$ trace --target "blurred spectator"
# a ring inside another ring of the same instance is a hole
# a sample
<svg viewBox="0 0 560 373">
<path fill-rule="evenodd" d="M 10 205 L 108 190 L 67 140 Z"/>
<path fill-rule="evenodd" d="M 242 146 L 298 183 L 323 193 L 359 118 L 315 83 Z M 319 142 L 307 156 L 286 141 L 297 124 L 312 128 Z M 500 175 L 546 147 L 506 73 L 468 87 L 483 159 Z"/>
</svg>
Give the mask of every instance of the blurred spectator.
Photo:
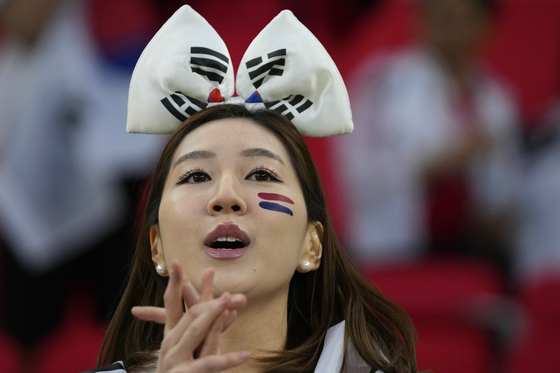
<svg viewBox="0 0 560 373">
<path fill-rule="evenodd" d="M 161 145 L 159 136 L 129 135 L 125 132 L 127 95 L 131 71 L 111 63 L 100 56 L 90 34 L 86 0 L 7 0 L 0 5 L 0 19 L 4 37 L 0 52 L 0 240 L 2 263 L 2 328 L 16 338 L 30 352 L 26 362 L 32 370 L 34 348 L 41 339 L 58 324 L 68 288 L 77 280 L 87 279 L 96 290 L 99 317 L 105 317 L 114 306 L 127 273 L 128 257 L 134 238 L 132 217 L 142 177 L 150 170 Z"/>
<path fill-rule="evenodd" d="M 517 191 L 519 161 L 517 108 L 508 90 L 478 59 L 479 49 L 487 34 L 493 13 L 494 4 L 486 0 L 422 0 L 418 4 L 424 42 L 384 57 L 377 56 L 368 61 L 357 77 L 355 87 L 350 91 L 356 125 L 355 134 L 342 138 L 340 145 L 347 185 L 352 202 L 347 231 L 353 253 L 364 264 L 386 260 L 409 260 L 429 252 L 463 254 L 484 257 L 508 269 L 512 211 Z"/>
<path fill-rule="evenodd" d="M 519 228 L 516 238 L 516 247 L 514 267 L 517 278 L 523 286 L 539 281 L 541 277 L 551 275 L 560 276 L 560 107 L 560 101 L 557 101 L 545 115 L 542 123 L 530 134 L 527 149 L 527 160 L 525 170 L 523 174 L 523 187 L 521 195 L 521 205 L 519 217 Z"/>
<path fill-rule="evenodd" d="M 546 112 L 543 120 L 537 121 L 538 125 L 532 127 L 527 137 L 526 160 L 523 178 L 519 218 L 519 228 L 516 235 L 514 266 L 518 298 L 524 310 L 523 328 L 519 329 L 509 351 L 509 367 L 511 373 L 518 373 L 530 371 L 556 371 L 560 362 L 558 336 L 560 332 L 560 300 L 558 296 L 560 292 L 560 135 L 560 102 L 559 98 Z"/>
</svg>

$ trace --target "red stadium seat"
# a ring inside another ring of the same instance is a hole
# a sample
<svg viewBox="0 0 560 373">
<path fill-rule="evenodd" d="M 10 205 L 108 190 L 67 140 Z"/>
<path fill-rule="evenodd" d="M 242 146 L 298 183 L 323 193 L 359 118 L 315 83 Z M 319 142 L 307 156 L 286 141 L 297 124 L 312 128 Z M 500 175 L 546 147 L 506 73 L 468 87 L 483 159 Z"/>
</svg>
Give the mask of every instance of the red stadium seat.
<svg viewBox="0 0 560 373">
<path fill-rule="evenodd" d="M 9 372 L 17 372 L 21 369 L 23 356 L 23 351 L 21 347 L 16 343 L 8 336 L 0 331 L 0 366 L 2 371 Z"/>
<path fill-rule="evenodd" d="M 76 373 L 94 368 L 105 330 L 105 326 L 96 320 L 94 312 L 95 304 L 88 296 L 88 291 L 83 291 L 83 287 L 77 288 L 70 295 L 68 305 L 66 309 L 63 324 L 59 326 L 55 332 L 47 337 L 38 347 L 37 366 L 37 373 Z"/>
<path fill-rule="evenodd" d="M 510 373 L 539 372 L 551 372 L 560 370 L 560 342 L 558 338 L 560 334 L 560 275 L 558 274 L 543 278 L 523 291 L 522 300 L 528 317 L 526 329 L 511 352 L 509 364 Z"/>
<path fill-rule="evenodd" d="M 417 354 L 419 369 L 430 369 L 439 373 L 489 373 L 494 365 L 497 354 L 495 347 L 496 336 L 492 325 L 494 317 L 503 305 L 503 292 L 504 282 L 499 272 L 487 263 L 468 259 L 430 259 L 414 263 L 386 268 L 371 267 L 362 269 L 367 277 L 384 293 L 394 300 L 408 312 L 418 330 L 419 337 Z"/>
</svg>

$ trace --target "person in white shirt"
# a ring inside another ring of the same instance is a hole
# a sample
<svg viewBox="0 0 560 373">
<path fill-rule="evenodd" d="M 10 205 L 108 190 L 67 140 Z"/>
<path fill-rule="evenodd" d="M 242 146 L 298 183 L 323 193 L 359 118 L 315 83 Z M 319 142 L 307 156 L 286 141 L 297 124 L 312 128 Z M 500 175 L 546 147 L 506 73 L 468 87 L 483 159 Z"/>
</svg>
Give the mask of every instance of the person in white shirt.
<svg viewBox="0 0 560 373">
<path fill-rule="evenodd" d="M 519 173 L 519 120 L 515 103 L 510 92 L 477 58 L 478 48 L 486 32 L 492 11 L 490 2 L 482 0 L 424 0 L 419 3 L 424 29 L 424 43 L 397 52 L 384 58 L 375 57 L 364 65 L 351 92 L 351 100 L 357 125 L 355 135 L 341 137 L 339 144 L 347 191 L 352 201 L 346 235 L 354 256 L 364 263 L 413 260 L 424 255 L 430 250 L 437 253 L 461 253 L 486 257 L 507 268 L 509 254 L 499 251 L 508 246 L 509 223 L 516 201 Z"/>
</svg>

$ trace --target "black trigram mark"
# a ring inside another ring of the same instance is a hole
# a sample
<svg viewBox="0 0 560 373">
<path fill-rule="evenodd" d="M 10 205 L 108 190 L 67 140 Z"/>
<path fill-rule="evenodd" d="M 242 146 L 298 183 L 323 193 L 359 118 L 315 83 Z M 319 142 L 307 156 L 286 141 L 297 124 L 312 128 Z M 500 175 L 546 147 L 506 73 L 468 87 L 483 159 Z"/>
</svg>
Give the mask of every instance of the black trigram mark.
<svg viewBox="0 0 560 373">
<path fill-rule="evenodd" d="M 303 112 L 312 106 L 313 102 L 302 95 L 291 95 L 278 101 L 271 102 L 269 103 L 265 103 L 265 108 L 277 111 L 291 120 L 296 115 Z"/>
<path fill-rule="evenodd" d="M 191 47 L 191 54 L 190 65 L 193 72 L 204 76 L 209 80 L 221 84 L 225 77 L 228 69 L 229 59 L 228 57 L 220 53 L 209 48 L 201 47 Z"/>
<path fill-rule="evenodd" d="M 281 49 L 268 53 L 264 62 L 263 57 L 257 57 L 246 62 L 246 65 L 250 79 L 256 89 L 260 87 L 267 76 L 281 76 L 283 75 L 286 58 L 286 49 Z"/>
<path fill-rule="evenodd" d="M 182 122 L 187 119 L 195 113 L 204 109 L 209 105 L 191 97 L 189 97 L 178 91 L 165 98 L 161 100 L 162 103 L 170 113 Z"/>
</svg>

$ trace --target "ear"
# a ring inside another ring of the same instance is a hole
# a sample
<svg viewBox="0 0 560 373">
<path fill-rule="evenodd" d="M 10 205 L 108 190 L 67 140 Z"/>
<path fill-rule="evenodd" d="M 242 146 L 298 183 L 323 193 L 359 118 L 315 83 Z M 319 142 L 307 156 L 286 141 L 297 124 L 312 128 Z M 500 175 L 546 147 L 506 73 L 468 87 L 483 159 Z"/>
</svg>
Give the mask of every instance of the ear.
<svg viewBox="0 0 560 373">
<path fill-rule="evenodd" d="M 161 238 L 158 225 L 154 225 L 150 230 L 150 242 L 151 246 L 152 260 L 155 266 L 157 272 L 157 268 L 160 264 L 163 268 L 163 272 L 158 272 L 158 274 L 165 277 L 169 276 L 167 268 L 163 254 L 163 250 L 161 240 Z"/>
<path fill-rule="evenodd" d="M 319 268 L 322 255 L 323 227 L 320 222 L 313 222 L 309 223 L 304 244 L 303 253 L 300 259 L 300 263 L 297 269 L 299 272 L 303 273 L 315 270 Z M 310 263 L 310 268 L 302 267 L 301 263 L 306 261 Z"/>
</svg>

